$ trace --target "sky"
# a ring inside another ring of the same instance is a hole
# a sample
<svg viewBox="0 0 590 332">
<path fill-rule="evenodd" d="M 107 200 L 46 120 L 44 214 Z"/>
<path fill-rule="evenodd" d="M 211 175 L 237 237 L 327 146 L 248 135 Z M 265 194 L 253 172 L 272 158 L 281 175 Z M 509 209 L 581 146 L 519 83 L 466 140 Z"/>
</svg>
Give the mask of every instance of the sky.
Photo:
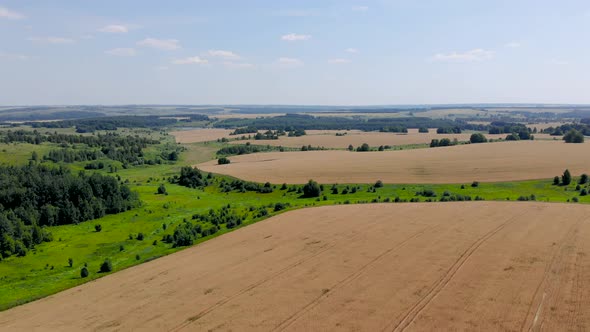
<svg viewBox="0 0 590 332">
<path fill-rule="evenodd" d="M 153 104 L 262 104 L 305 105 L 377 105 L 487 103 L 533 103 L 590 104 L 590 2 L 586 0 L 493 0 L 234 0 L 123 0 L 78 1 L 0 0 L 0 105 Z"/>
</svg>

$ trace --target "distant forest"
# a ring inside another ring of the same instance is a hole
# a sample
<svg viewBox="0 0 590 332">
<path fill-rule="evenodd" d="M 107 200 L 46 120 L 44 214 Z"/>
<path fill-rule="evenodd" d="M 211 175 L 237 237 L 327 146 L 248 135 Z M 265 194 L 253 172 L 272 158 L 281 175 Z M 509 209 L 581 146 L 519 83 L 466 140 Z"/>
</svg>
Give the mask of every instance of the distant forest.
<svg viewBox="0 0 590 332">
<path fill-rule="evenodd" d="M 406 132 L 408 128 L 450 128 L 457 127 L 464 130 L 487 130 L 488 126 L 482 125 L 470 124 L 464 121 L 439 119 L 434 119 L 422 117 L 386 118 L 354 119 L 339 117 L 316 117 L 308 115 L 288 114 L 287 115 L 274 117 L 251 119 L 227 119 L 214 123 L 214 126 L 220 128 L 233 128 L 244 127 L 255 128 L 259 130 L 281 130 L 285 131 L 304 130 L 350 130 L 354 129 L 366 131 Z"/>
<path fill-rule="evenodd" d="M 156 116 L 120 116 L 104 117 L 84 119 L 67 120 L 50 122 L 30 122 L 25 124 L 30 125 L 34 128 L 68 128 L 75 127 L 78 133 L 83 133 L 92 132 L 100 130 L 116 130 L 119 128 L 157 128 L 172 125 L 178 122 L 177 118 L 186 118 L 190 121 L 209 121 L 209 116 L 198 114 L 189 114 L 187 115 L 176 115 L 164 117 Z"/>
</svg>

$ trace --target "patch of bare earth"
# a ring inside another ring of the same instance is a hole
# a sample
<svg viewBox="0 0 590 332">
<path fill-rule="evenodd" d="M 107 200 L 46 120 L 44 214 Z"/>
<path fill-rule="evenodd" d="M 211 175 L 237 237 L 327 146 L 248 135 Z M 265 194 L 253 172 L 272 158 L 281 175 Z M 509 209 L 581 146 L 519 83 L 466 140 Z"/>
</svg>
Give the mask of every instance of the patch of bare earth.
<svg viewBox="0 0 590 332">
<path fill-rule="evenodd" d="M 461 202 L 335 206 L 297 210 L 254 224 L 169 256 L 134 267 L 38 301 L 0 313 L 0 330 L 43 330 L 76 331 L 97 330 L 220 331 L 308 331 L 331 330 L 385 331 L 466 330 L 537 330 L 541 328 L 548 331 L 586 330 L 590 328 L 590 225 L 590 206 L 523 202 Z"/>
<path fill-rule="evenodd" d="M 229 157 L 231 164 L 218 166 L 216 160 L 197 165 L 200 169 L 210 172 L 226 174 L 251 181 L 279 183 L 304 183 L 311 179 L 324 183 L 371 183 L 379 179 L 386 183 L 460 183 L 475 181 L 490 182 L 549 178 L 562 174 L 567 167 L 574 175 L 587 172 L 590 159 L 588 144 L 567 144 L 562 141 L 520 141 L 495 143 L 475 144 L 445 147 L 396 151 L 370 152 L 330 151 L 284 152 L 261 153 Z"/>
</svg>

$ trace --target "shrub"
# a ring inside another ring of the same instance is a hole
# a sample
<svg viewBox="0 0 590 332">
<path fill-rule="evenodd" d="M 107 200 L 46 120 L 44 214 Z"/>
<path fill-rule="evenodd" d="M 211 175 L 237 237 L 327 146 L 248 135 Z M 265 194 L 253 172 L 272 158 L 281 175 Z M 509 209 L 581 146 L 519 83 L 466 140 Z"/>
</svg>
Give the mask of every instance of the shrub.
<svg viewBox="0 0 590 332">
<path fill-rule="evenodd" d="M 317 182 L 314 181 L 310 179 L 307 184 L 306 183 L 303 187 L 303 196 L 306 197 L 318 197 L 321 195 L 321 191 L 320 187 Z"/>
<path fill-rule="evenodd" d="M 228 158 L 224 157 L 222 157 L 218 159 L 218 164 L 221 165 L 230 164 L 231 162 Z"/>
<path fill-rule="evenodd" d="M 376 188 L 380 188 L 383 187 L 383 182 L 380 180 L 379 180 L 375 183 L 374 187 Z"/>
<path fill-rule="evenodd" d="M 144 234 L 140 232 L 137 236 L 136 239 L 140 241 L 143 241 L 144 237 Z"/>
<path fill-rule="evenodd" d="M 586 196 L 588 193 L 587 189 L 585 188 L 580 191 L 580 196 Z"/>
<path fill-rule="evenodd" d="M 470 140 L 471 143 L 483 143 L 487 142 L 487 140 L 485 136 L 483 134 L 479 133 L 475 133 L 471 135 Z"/>
<path fill-rule="evenodd" d="M 574 197 L 570 200 L 573 202 L 577 203 L 579 201 L 578 197 Z"/>
<path fill-rule="evenodd" d="M 569 185 L 571 183 L 571 179 L 572 179 L 571 175 L 568 169 L 566 169 L 563 174 L 562 179 L 562 185 Z"/>
<path fill-rule="evenodd" d="M 574 129 L 572 129 L 566 133 L 563 138 L 563 140 L 567 143 L 583 143 L 584 141 L 584 135 L 580 132 Z"/>
<path fill-rule="evenodd" d="M 553 180 L 553 184 L 555 185 L 559 185 L 560 181 L 559 176 L 555 176 Z"/>
<path fill-rule="evenodd" d="M 472 181 L 471 187 L 475 187 L 474 188 L 479 186 L 479 182 L 478 181 L 474 181 L 473 183 Z"/>
<path fill-rule="evenodd" d="M 287 184 L 285 183 L 283 183 L 280 189 L 281 190 L 287 190 Z"/>
<path fill-rule="evenodd" d="M 69 267 L 73 267 L 73 264 L 74 262 L 72 258 L 68 258 L 68 263 Z"/>
<path fill-rule="evenodd" d="M 80 274 L 81 278 L 85 278 L 89 276 L 89 272 L 87 268 L 88 267 L 82 267 L 81 272 L 80 270 Z"/>
<path fill-rule="evenodd" d="M 138 254 L 136 254 L 135 258 L 137 259 L 135 260 L 140 260 L 140 255 Z"/>
<path fill-rule="evenodd" d="M 120 245 L 119 249 L 120 251 L 124 251 L 124 246 L 122 245 Z"/>
<path fill-rule="evenodd" d="M 166 194 L 167 192 L 166 188 L 164 184 L 160 184 L 160 185 L 157 190 L 157 194 Z"/>
<path fill-rule="evenodd" d="M 101 232 L 102 228 L 103 227 L 99 224 L 98 224 L 94 226 L 96 232 Z"/>
<path fill-rule="evenodd" d="M 152 244 L 152 245 L 156 246 L 157 244 L 157 240 L 154 240 Z"/>
<path fill-rule="evenodd" d="M 370 151 L 370 147 L 367 143 L 363 143 L 360 147 L 357 148 L 357 151 L 361 152 L 365 152 Z"/>
<path fill-rule="evenodd" d="M 428 128 L 424 127 L 420 127 L 418 130 L 419 133 L 427 133 L 429 132 Z"/>
<path fill-rule="evenodd" d="M 588 182 L 588 178 L 589 179 L 587 174 L 582 174 L 578 183 L 581 184 L 585 184 Z"/>
<path fill-rule="evenodd" d="M 578 184 L 575 189 L 577 191 L 579 191 L 581 188 L 582 187 Z"/>
<path fill-rule="evenodd" d="M 110 260 L 110 259 L 107 258 L 101 265 L 100 268 L 100 272 L 103 273 L 111 272 L 113 267 L 112 268 L 112 264 Z"/>
</svg>

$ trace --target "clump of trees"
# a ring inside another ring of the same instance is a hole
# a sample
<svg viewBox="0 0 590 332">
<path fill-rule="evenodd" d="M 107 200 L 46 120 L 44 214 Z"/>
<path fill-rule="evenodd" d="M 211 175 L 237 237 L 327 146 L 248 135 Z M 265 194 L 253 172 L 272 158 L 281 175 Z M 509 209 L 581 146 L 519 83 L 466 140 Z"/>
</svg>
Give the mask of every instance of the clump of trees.
<svg viewBox="0 0 590 332">
<path fill-rule="evenodd" d="M 322 191 L 320 186 L 317 182 L 310 179 L 303 187 L 303 197 L 309 198 L 314 197 L 318 197 L 320 196 Z"/>
<path fill-rule="evenodd" d="M 584 135 L 580 132 L 575 129 L 571 129 L 564 135 L 563 140 L 567 143 L 583 143 L 584 141 Z"/>
<path fill-rule="evenodd" d="M 563 174 L 561 178 L 561 184 L 565 186 L 569 185 L 571 183 L 572 177 L 570 171 L 567 169 L 566 169 Z"/>
<path fill-rule="evenodd" d="M 363 143 L 360 147 L 357 147 L 356 151 L 359 152 L 365 152 L 370 151 L 370 147 L 367 143 Z"/>
<path fill-rule="evenodd" d="M 174 177 L 170 178 L 168 182 L 191 188 L 198 188 L 205 187 L 209 185 L 208 179 L 211 174 L 206 177 L 204 175 L 199 169 L 188 166 L 181 167 L 180 175 L 174 175 Z"/>
<path fill-rule="evenodd" d="M 479 133 L 475 133 L 471 135 L 470 140 L 471 143 L 483 143 L 487 142 L 487 139 L 483 134 Z"/>
<path fill-rule="evenodd" d="M 437 134 L 458 134 L 462 132 L 461 128 L 458 126 L 451 126 L 447 127 L 441 127 L 437 128 Z"/>
<path fill-rule="evenodd" d="M 228 158 L 224 157 L 222 157 L 218 159 L 218 164 L 221 165 L 230 164 L 231 162 Z"/>
<path fill-rule="evenodd" d="M 445 138 L 441 139 L 432 139 L 430 145 L 430 147 L 438 147 L 453 146 L 458 144 L 458 140 L 456 138 L 452 140 L 451 140 L 448 138 Z"/>
</svg>

